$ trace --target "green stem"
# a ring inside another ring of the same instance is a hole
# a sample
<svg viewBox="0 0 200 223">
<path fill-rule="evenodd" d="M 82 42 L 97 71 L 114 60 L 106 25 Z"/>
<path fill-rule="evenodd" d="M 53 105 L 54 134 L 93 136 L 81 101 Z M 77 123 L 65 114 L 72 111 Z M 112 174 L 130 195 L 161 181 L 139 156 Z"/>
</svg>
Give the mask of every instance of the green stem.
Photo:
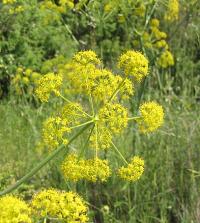
<svg viewBox="0 0 200 223">
<path fill-rule="evenodd" d="M 145 32 L 148 25 L 153 14 L 155 10 L 157 5 L 157 1 L 155 1 L 155 3 L 153 5 L 149 15 L 146 20 L 145 23 L 142 34 L 144 34 L 144 32 Z"/>
<path fill-rule="evenodd" d="M 120 84 L 119 84 L 117 88 L 113 93 L 108 101 L 109 102 L 116 96 L 120 89 L 123 85 L 125 82 L 126 78 L 122 80 Z"/>
<path fill-rule="evenodd" d="M 59 147 L 43 160 L 34 168 L 27 174 L 19 180 L 13 185 L 9 186 L 8 188 L 3 191 L 0 192 L 0 196 L 2 196 L 6 194 L 11 192 L 16 189 L 22 184 L 29 179 L 35 174 L 44 166 L 57 155 L 64 149 L 66 145 L 62 145 Z M 70 139 L 67 145 L 68 146 L 70 144 L 81 134 L 91 125 L 89 124 L 85 126 L 77 133 Z"/>
<path fill-rule="evenodd" d="M 132 117 L 128 118 L 128 120 L 137 120 L 141 118 L 142 117 Z"/>
<path fill-rule="evenodd" d="M 80 127 L 81 127 L 94 122 L 94 120 L 89 120 L 91 121 L 88 121 L 79 125 L 74 126 L 70 127 L 70 129 L 74 129 Z"/>
<path fill-rule="evenodd" d="M 92 116 L 85 112 L 81 109 L 79 107 L 75 106 L 77 109 L 78 110 L 87 116 L 91 118 L 92 118 Z M 65 101 L 69 103 L 75 104 L 73 102 L 66 98 L 62 95 L 60 94 L 59 96 Z"/>
<path fill-rule="evenodd" d="M 124 157 L 121 153 L 113 142 L 110 143 L 112 144 L 114 149 L 116 150 L 114 151 L 118 151 L 117 152 L 125 163 L 128 164 L 128 163 Z"/>
<path fill-rule="evenodd" d="M 78 161 L 84 153 L 85 151 L 85 149 L 89 142 L 91 136 L 95 126 L 93 123 L 92 129 L 91 127 L 90 134 L 88 136 L 86 141 L 83 147 L 80 152 L 79 156 L 78 157 Z"/>
</svg>

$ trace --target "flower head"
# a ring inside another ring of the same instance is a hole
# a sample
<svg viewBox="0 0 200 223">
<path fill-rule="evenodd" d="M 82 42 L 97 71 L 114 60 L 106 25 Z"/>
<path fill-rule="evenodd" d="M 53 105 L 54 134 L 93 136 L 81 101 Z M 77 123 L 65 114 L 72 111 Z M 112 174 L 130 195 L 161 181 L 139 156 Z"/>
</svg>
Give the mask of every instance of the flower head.
<svg viewBox="0 0 200 223">
<path fill-rule="evenodd" d="M 26 203 L 18 198 L 11 195 L 7 195 L 1 198 L 0 199 L 0 223 L 17 223 L 21 222 L 32 223 L 30 215 L 31 211 L 31 210 Z"/>
<path fill-rule="evenodd" d="M 167 11 L 165 15 L 165 20 L 172 22 L 178 19 L 179 13 L 179 0 L 168 0 L 168 7 Z"/>
<path fill-rule="evenodd" d="M 118 64 L 119 68 L 120 68 L 124 71 L 125 75 L 134 77 L 136 81 L 140 82 L 144 77 L 148 75 L 148 61 L 144 55 L 137 51 L 129 50 L 131 51 L 128 51 L 122 55 L 120 56 Z"/>
<path fill-rule="evenodd" d="M 169 50 L 165 50 L 158 59 L 157 62 L 160 67 L 166 68 L 174 65 L 174 58 L 172 54 Z"/>
<path fill-rule="evenodd" d="M 73 60 L 73 61 L 82 65 L 86 65 L 90 64 L 97 65 L 101 64 L 101 62 L 98 58 L 95 52 L 91 50 L 87 50 L 89 51 L 81 51 L 74 55 Z"/>
<path fill-rule="evenodd" d="M 120 104 L 115 104 L 107 103 L 105 106 L 100 109 L 99 114 L 99 121 L 100 125 L 102 125 L 108 128 L 111 132 L 115 133 L 119 133 L 124 129 L 126 128 L 128 121 L 128 114 L 127 109 Z"/>
<path fill-rule="evenodd" d="M 125 167 L 123 166 L 118 169 L 118 173 L 119 177 L 125 180 L 130 181 L 135 181 L 139 179 L 143 173 L 144 171 L 144 160 L 137 156 L 134 156 L 131 160 L 131 162 Z"/>
<path fill-rule="evenodd" d="M 151 132 L 155 131 L 155 130 L 163 124 L 164 114 L 163 107 L 155 102 L 146 102 L 140 106 L 140 109 L 141 119 L 138 120 L 139 127 L 140 131 L 144 133 Z"/>
<path fill-rule="evenodd" d="M 154 18 L 153 18 L 150 23 L 151 26 L 153 27 L 157 27 L 158 28 L 160 24 L 160 21 L 158 19 Z"/>
<path fill-rule="evenodd" d="M 107 180 L 107 179 L 110 175 L 110 169 L 108 165 L 108 161 L 106 160 L 102 160 L 98 158 L 90 159 L 85 160 L 81 158 L 78 158 L 76 154 L 72 154 L 68 156 L 67 156 L 63 163 L 62 164 L 61 168 L 64 175 L 66 179 L 74 181 L 82 180 L 82 179 L 90 181 L 95 182 L 98 180 L 102 181 L 102 182 Z"/>
<path fill-rule="evenodd" d="M 48 217 L 51 218 L 58 218 L 56 219 L 63 222 L 72 223 L 76 222 L 79 223 L 83 223 L 88 222 L 87 212 L 88 210 L 87 206 L 85 204 L 84 200 L 77 194 L 73 192 L 68 192 L 60 191 L 53 189 L 47 189 L 49 190 L 44 190 L 35 195 L 32 201 L 32 208 L 35 214 L 40 218 Z"/>
<path fill-rule="evenodd" d="M 65 144 L 67 143 L 67 140 L 65 134 L 71 131 L 71 130 L 68 125 L 68 119 L 62 119 L 58 116 L 56 117 L 49 117 L 43 124 L 43 131 L 42 129 L 43 137 L 43 141 L 44 145 L 48 146 L 49 149 L 55 149 L 59 144 L 61 142 Z"/>
<path fill-rule="evenodd" d="M 59 92 L 62 82 L 62 76 L 60 75 L 56 75 L 53 73 L 49 73 L 45 75 L 38 80 L 38 85 L 36 90 L 36 94 L 41 101 L 43 102 L 47 102 L 50 96 L 50 93 L 54 92 L 53 93 L 58 97 L 60 92 Z"/>
</svg>

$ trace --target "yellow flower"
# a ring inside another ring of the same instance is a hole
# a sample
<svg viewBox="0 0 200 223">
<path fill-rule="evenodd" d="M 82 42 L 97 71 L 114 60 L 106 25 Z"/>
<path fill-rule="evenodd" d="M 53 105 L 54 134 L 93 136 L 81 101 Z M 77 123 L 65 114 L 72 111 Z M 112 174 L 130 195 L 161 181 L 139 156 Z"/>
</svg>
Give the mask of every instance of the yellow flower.
<svg viewBox="0 0 200 223">
<path fill-rule="evenodd" d="M 174 58 L 172 54 L 169 50 L 165 50 L 158 59 L 157 62 L 160 67 L 165 68 L 169 67 L 174 65 Z"/>
<path fill-rule="evenodd" d="M 32 74 L 33 71 L 30 69 L 26 69 L 25 72 L 25 76 L 29 76 L 28 77 Z"/>
<path fill-rule="evenodd" d="M 153 45 L 157 48 L 166 48 L 164 49 L 168 48 L 168 45 L 166 41 L 165 40 L 162 40 L 158 41 Z"/>
<path fill-rule="evenodd" d="M 44 190 L 35 195 L 32 201 L 32 207 L 33 211 L 39 219 L 40 218 L 45 218 L 47 217 L 52 218 L 56 218 L 60 223 L 60 221 L 68 223 L 83 223 L 88 222 L 88 220 L 87 213 L 88 209 L 83 199 L 77 194 L 73 192 L 68 192 L 60 191 L 53 189 L 47 189 L 49 190 Z"/>
<path fill-rule="evenodd" d="M 118 64 L 119 68 L 120 68 L 124 71 L 127 76 L 131 76 L 135 78 L 136 81 L 140 82 L 144 77 L 148 75 L 148 61 L 144 55 L 137 51 L 127 51 L 127 52 L 120 56 Z"/>
<path fill-rule="evenodd" d="M 125 167 L 123 166 L 118 169 L 118 173 L 119 177 L 125 180 L 130 181 L 135 181 L 139 179 L 143 173 L 144 171 L 144 160 L 137 156 L 134 156 L 131 160 L 131 162 Z"/>
<path fill-rule="evenodd" d="M 176 20 L 178 20 L 179 14 L 179 1 L 177 0 L 168 0 L 168 8 L 164 18 L 165 18 L 165 20 L 172 22 Z"/>
<path fill-rule="evenodd" d="M 41 78 L 41 74 L 36 72 L 33 72 L 31 75 L 31 80 L 35 83 L 37 83 L 38 79 Z"/>
<path fill-rule="evenodd" d="M 109 149 L 111 145 L 112 139 L 112 135 L 108 128 L 102 125 L 97 125 L 97 135 L 95 131 L 94 130 L 92 134 L 91 135 L 90 140 L 90 144 L 91 148 L 99 150 L 97 149 Z"/>
<path fill-rule="evenodd" d="M 99 117 L 99 124 L 104 126 L 108 128 L 112 133 L 119 133 L 126 128 L 128 121 L 128 113 L 126 108 L 119 104 L 113 104 L 109 103 L 104 106 L 104 107 L 100 109 L 98 119 Z"/>
<path fill-rule="evenodd" d="M 38 81 L 38 85 L 36 89 L 36 94 L 39 99 L 43 102 L 47 102 L 50 96 L 50 93 L 53 92 L 57 96 L 59 96 L 60 93 L 59 90 L 61 86 L 62 82 L 62 76 L 60 75 L 56 75 L 53 73 L 49 73 L 41 77 Z"/>
<path fill-rule="evenodd" d="M 82 65 L 92 64 L 95 65 L 100 65 L 101 63 L 101 62 L 98 58 L 95 52 L 91 50 L 87 50 L 89 51 L 81 51 L 76 54 L 75 54 L 73 58 L 74 62 L 78 63 Z"/>
<path fill-rule="evenodd" d="M 22 79 L 22 83 L 24 83 L 26 85 L 30 84 L 28 83 L 30 82 L 28 77 L 23 77 Z"/>
<path fill-rule="evenodd" d="M 0 223 L 16 223 L 23 222 L 30 223 L 32 222 L 30 216 L 31 211 L 27 204 L 23 201 L 18 198 L 11 195 L 7 195 L 5 196 L 0 198 Z"/>
<path fill-rule="evenodd" d="M 95 159 L 90 159 L 86 161 L 86 163 L 88 170 L 87 175 L 84 177 L 88 180 L 94 182 L 96 182 L 98 179 L 103 182 L 107 180 L 111 173 L 110 169 L 108 165 L 108 161 L 106 160 L 102 160 L 98 158 L 93 158 Z"/>
<path fill-rule="evenodd" d="M 61 119 L 63 120 L 67 119 L 66 123 L 75 125 L 76 123 L 76 125 L 80 123 L 80 119 L 82 119 L 86 117 L 86 116 L 82 107 L 81 104 L 77 103 L 73 102 L 75 103 L 71 103 L 65 104 L 61 110 L 60 115 Z"/>
<path fill-rule="evenodd" d="M 153 28 L 154 27 L 158 28 L 160 23 L 158 19 L 155 18 L 151 20 L 150 24 Z"/>
<path fill-rule="evenodd" d="M 141 4 L 137 7 L 136 7 L 134 12 L 136 13 L 134 14 L 142 17 L 146 16 L 145 15 L 146 8 L 145 5 L 143 3 L 139 3 Z"/>
<path fill-rule="evenodd" d="M 104 7 L 104 11 L 108 13 L 109 12 L 113 10 L 113 3 L 111 2 L 112 3 L 109 2 L 107 3 L 106 3 Z"/>
<path fill-rule="evenodd" d="M 12 4 L 16 3 L 16 0 L 3 0 L 3 4 Z"/>
<path fill-rule="evenodd" d="M 67 143 L 66 134 L 67 132 L 68 134 L 71 130 L 68 126 L 68 118 L 62 119 L 59 117 L 49 117 L 43 124 L 42 134 L 42 138 L 44 145 L 48 147 L 51 151 L 51 149 L 55 149 L 59 144 L 64 142 L 65 145 Z"/>
<path fill-rule="evenodd" d="M 162 106 L 161 106 L 155 102 L 146 102 L 140 106 L 140 109 L 141 119 L 138 119 L 139 128 L 142 133 L 146 133 L 155 131 L 155 130 L 163 124 L 164 114 L 164 112 Z"/>
<path fill-rule="evenodd" d="M 106 160 L 102 160 L 98 158 L 90 159 L 85 160 L 81 158 L 78 158 L 76 154 L 72 154 L 67 156 L 61 166 L 61 169 L 65 178 L 69 180 L 77 182 L 79 180 L 87 180 L 92 182 L 96 182 L 98 180 L 102 181 L 102 182 L 107 180 L 111 173 L 110 169 L 108 165 L 108 161 Z"/>
</svg>

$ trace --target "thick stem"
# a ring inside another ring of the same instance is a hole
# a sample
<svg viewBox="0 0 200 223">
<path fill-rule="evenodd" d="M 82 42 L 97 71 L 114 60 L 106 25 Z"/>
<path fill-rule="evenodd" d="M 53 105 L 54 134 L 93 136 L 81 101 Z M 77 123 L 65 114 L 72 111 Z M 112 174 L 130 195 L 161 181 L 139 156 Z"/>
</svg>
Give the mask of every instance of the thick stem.
<svg viewBox="0 0 200 223">
<path fill-rule="evenodd" d="M 22 184 L 29 179 L 35 174 L 44 166 L 57 155 L 67 146 L 70 144 L 92 124 L 89 124 L 85 126 L 77 133 L 70 139 L 67 145 L 62 145 L 59 147 L 43 160 L 34 168 L 27 174 L 19 180 L 13 185 L 9 186 L 8 188 L 3 191 L 0 192 L 0 196 L 2 196 L 6 194 L 11 192 L 16 189 Z"/>
</svg>

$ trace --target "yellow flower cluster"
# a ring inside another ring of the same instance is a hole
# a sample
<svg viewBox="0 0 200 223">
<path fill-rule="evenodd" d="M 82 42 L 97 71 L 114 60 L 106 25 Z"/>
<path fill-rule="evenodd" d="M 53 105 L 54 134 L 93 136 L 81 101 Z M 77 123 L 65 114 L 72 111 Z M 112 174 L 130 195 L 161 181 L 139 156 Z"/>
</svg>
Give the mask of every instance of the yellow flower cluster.
<svg viewBox="0 0 200 223">
<path fill-rule="evenodd" d="M 77 125 L 86 118 L 86 116 L 81 105 L 78 103 L 66 103 L 61 109 L 58 113 L 57 115 L 48 118 L 44 121 L 42 131 L 42 141 L 40 144 L 47 147 L 51 150 L 56 148 L 61 144 L 67 144 L 68 142 L 67 138 L 67 134 L 71 132 L 73 128 L 70 128 L 76 125 Z"/>
<path fill-rule="evenodd" d="M 120 56 L 118 64 L 119 68 L 121 68 L 127 76 L 133 76 L 136 81 L 140 82 L 144 77 L 148 75 L 148 60 L 145 58 L 146 57 L 139 52 L 135 51 L 127 51 L 127 52 Z"/>
<path fill-rule="evenodd" d="M 102 160 L 98 158 L 91 159 L 85 160 L 81 158 L 79 158 L 74 154 L 70 154 L 72 155 L 68 155 L 62 164 L 61 168 L 63 173 L 63 174 L 67 180 L 77 181 L 82 179 L 90 181 L 95 182 L 98 180 L 102 181 L 102 182 L 107 180 L 111 173 L 110 169 L 108 165 L 108 161 L 106 160 Z"/>
<path fill-rule="evenodd" d="M 26 203 L 18 198 L 11 195 L 7 195 L 1 198 L 0 199 L 0 223 L 17 223 L 22 222 L 31 223 L 31 219 L 30 214 L 31 214 L 31 210 Z"/>
<path fill-rule="evenodd" d="M 100 69 L 101 61 L 98 59 L 96 54 L 92 51 L 83 51 L 78 53 L 73 57 L 73 61 L 69 67 L 71 70 L 67 76 L 69 82 L 72 88 L 74 88 L 77 93 L 86 94 L 87 96 L 91 95 L 94 98 L 95 102 L 101 101 L 105 102 L 112 96 L 113 92 L 119 85 L 122 81 L 122 78 L 118 75 L 113 74 L 112 72 L 106 69 Z M 123 85 L 119 91 L 120 95 L 124 98 L 128 98 L 134 94 L 134 89 L 132 84 L 130 80 L 126 79 Z"/>
<path fill-rule="evenodd" d="M 168 7 L 167 11 L 165 15 L 165 20 L 172 22 L 176 20 L 178 20 L 179 14 L 179 0 L 168 0 Z"/>
<path fill-rule="evenodd" d="M 143 173 L 144 171 L 144 160 L 137 156 L 134 156 L 131 160 L 131 161 L 127 166 L 127 167 L 122 166 L 122 167 L 118 169 L 118 173 L 119 177 L 125 180 L 130 181 L 135 181 L 139 179 Z"/>
<path fill-rule="evenodd" d="M 73 59 L 74 61 L 75 62 L 82 65 L 89 65 L 87 64 L 100 65 L 101 63 L 101 62 L 98 58 L 95 52 L 91 50 L 87 50 L 89 51 L 81 51 L 74 55 Z"/>
<path fill-rule="evenodd" d="M 36 194 L 32 199 L 30 206 L 26 204 L 26 202 L 14 196 L 10 195 L 6 195 L 0 198 L 0 223 L 33 223 L 32 219 L 39 220 L 36 222 L 43 221 L 49 219 L 53 219 L 60 222 L 71 223 L 86 223 L 89 219 L 87 215 L 88 209 L 86 205 L 84 200 L 77 194 L 73 192 L 60 191 L 53 189 L 48 189 L 40 192 Z"/>
<path fill-rule="evenodd" d="M 24 6 L 20 5 L 16 5 L 15 3 L 17 3 L 17 0 L 3 0 L 2 2 L 5 6 L 9 6 L 8 9 L 9 14 L 14 14 L 22 12 L 25 10 Z"/>
<path fill-rule="evenodd" d="M 158 19 L 154 18 L 150 20 L 150 25 L 148 30 L 142 33 L 142 35 L 140 38 L 142 37 L 142 43 L 146 49 L 147 48 L 156 51 L 156 55 L 158 55 L 157 61 L 159 66 L 162 67 L 166 68 L 174 65 L 173 59 L 173 55 L 172 54 L 169 50 L 169 46 L 166 40 L 167 36 L 168 35 L 164 32 L 160 30 L 159 25 L 160 27 L 160 22 Z M 136 47 L 141 47 L 141 44 L 139 40 L 137 39 L 136 38 L 133 42 L 133 45 Z"/>
<path fill-rule="evenodd" d="M 168 66 L 173 66 L 174 64 L 174 58 L 172 54 L 169 50 L 165 50 L 158 59 L 157 62 L 160 67 L 165 68 L 170 67 Z"/>
<path fill-rule="evenodd" d="M 113 136 L 111 132 L 110 132 L 108 128 L 102 125 L 96 125 L 96 130 L 91 134 L 90 139 L 90 145 L 93 149 L 94 148 L 98 150 L 101 149 L 106 150 L 104 149 L 108 149 L 110 148 Z"/>
<path fill-rule="evenodd" d="M 20 67 L 18 67 L 15 75 L 11 83 L 14 88 L 15 92 L 19 95 L 21 95 L 23 92 L 23 90 L 27 90 L 25 91 L 30 95 L 34 94 L 33 93 L 34 86 L 36 85 L 38 80 L 41 76 L 41 74 L 34 71 L 28 68 L 29 69 L 24 69 Z"/>
<path fill-rule="evenodd" d="M 45 0 L 41 2 L 40 7 L 40 8 L 44 10 L 45 9 L 53 11 L 51 12 L 62 13 L 66 13 L 66 9 L 72 9 L 74 7 L 74 3 L 73 0 L 60 0 L 58 1 L 58 5 L 54 2 L 50 0 Z"/>
<path fill-rule="evenodd" d="M 167 35 L 165 32 L 159 30 L 159 20 L 155 18 L 153 19 L 152 19 L 150 23 L 151 35 L 153 38 L 153 42 L 154 42 L 153 46 L 156 48 L 160 49 L 160 48 L 164 49 L 162 48 L 168 49 L 168 45 L 166 41 Z"/>
<path fill-rule="evenodd" d="M 86 118 L 86 113 L 84 111 L 82 106 L 81 105 L 81 104 L 73 102 L 74 103 L 68 103 L 64 105 L 60 113 L 60 115 L 61 119 L 65 121 L 67 123 L 72 125 L 77 124 L 75 125 L 79 124 L 81 119 Z"/>
<path fill-rule="evenodd" d="M 141 132 L 145 133 L 155 131 L 163 122 L 164 113 L 162 107 L 154 102 L 144 103 L 140 108 L 140 117 L 129 117 L 127 108 L 123 105 L 124 97 L 130 95 L 133 91 L 133 84 L 135 79 L 138 82 L 148 75 L 148 60 L 139 52 L 130 50 L 119 57 L 118 67 L 122 69 L 122 75 L 114 74 L 110 71 L 103 68 L 101 62 L 97 56 L 93 51 L 82 51 L 76 54 L 70 64 L 63 64 L 56 74 L 44 75 L 39 82 L 36 92 L 42 101 L 47 101 L 52 91 L 63 100 L 69 102 L 63 106 L 59 110 L 55 117 L 51 117 L 45 121 L 43 128 L 43 143 L 51 149 L 56 147 L 61 143 L 67 143 L 67 135 L 73 130 L 88 125 L 88 132 L 90 132 L 87 142 L 94 151 L 94 159 L 83 159 L 85 152 L 84 145 L 81 150 L 79 158 L 76 154 L 68 156 L 63 163 L 61 168 L 64 175 L 67 180 L 77 181 L 82 179 L 94 182 L 98 180 L 105 182 L 111 173 L 107 160 L 103 160 L 98 157 L 101 153 L 100 149 L 109 149 L 111 146 L 122 158 L 123 156 L 113 142 L 113 138 L 127 127 L 129 121 L 133 120 L 137 122 Z M 69 85 L 71 90 L 79 95 L 80 102 L 84 102 L 84 109 L 80 103 L 72 102 L 65 97 L 65 91 L 68 86 L 62 84 L 62 91 L 59 92 L 63 79 L 56 80 L 60 76 L 64 78 Z M 135 173 L 131 171 L 133 179 L 138 179 Z M 126 170 L 122 168 L 121 173 Z"/>
<path fill-rule="evenodd" d="M 141 105 L 139 110 L 140 110 L 141 119 L 138 119 L 139 128 L 141 132 L 146 133 L 155 131 L 155 130 L 163 124 L 164 114 L 164 112 L 162 106 L 161 106 L 155 102 L 147 102 Z"/>
<path fill-rule="evenodd" d="M 16 3 L 16 0 L 3 0 L 3 2 L 2 0 L 3 4 L 11 4 Z"/>
<path fill-rule="evenodd" d="M 37 216 L 40 218 L 53 218 L 60 222 L 71 223 L 83 223 L 88 222 L 88 220 L 87 213 L 88 209 L 83 199 L 77 194 L 73 192 L 68 192 L 60 191 L 53 189 L 47 189 L 49 190 L 44 190 L 40 192 L 34 196 L 31 204 L 35 214 Z"/>
<path fill-rule="evenodd" d="M 41 77 L 39 81 L 38 80 L 38 85 L 36 90 L 36 94 L 39 99 L 43 102 L 47 102 L 50 96 L 50 92 L 51 94 L 52 92 L 57 96 L 61 95 L 59 91 L 62 83 L 62 77 L 61 75 L 57 75 L 53 73 L 49 73 Z"/>
<path fill-rule="evenodd" d="M 106 127 L 113 133 L 119 133 L 124 129 L 127 127 L 128 119 L 128 113 L 126 108 L 119 104 L 113 104 L 109 103 L 99 110 L 99 123 L 100 127 L 102 125 Z"/>
<path fill-rule="evenodd" d="M 137 7 L 136 7 L 134 11 L 135 15 L 142 17 L 146 16 L 145 15 L 146 8 L 144 3 L 142 2 L 141 1 Z"/>
<path fill-rule="evenodd" d="M 59 117 L 49 117 L 43 124 L 43 141 L 44 145 L 48 146 L 48 148 L 52 150 L 53 149 L 57 147 L 60 143 L 67 144 L 68 140 L 67 140 L 65 135 L 71 131 L 69 127 L 68 126 L 68 119 L 62 119 Z"/>
</svg>

